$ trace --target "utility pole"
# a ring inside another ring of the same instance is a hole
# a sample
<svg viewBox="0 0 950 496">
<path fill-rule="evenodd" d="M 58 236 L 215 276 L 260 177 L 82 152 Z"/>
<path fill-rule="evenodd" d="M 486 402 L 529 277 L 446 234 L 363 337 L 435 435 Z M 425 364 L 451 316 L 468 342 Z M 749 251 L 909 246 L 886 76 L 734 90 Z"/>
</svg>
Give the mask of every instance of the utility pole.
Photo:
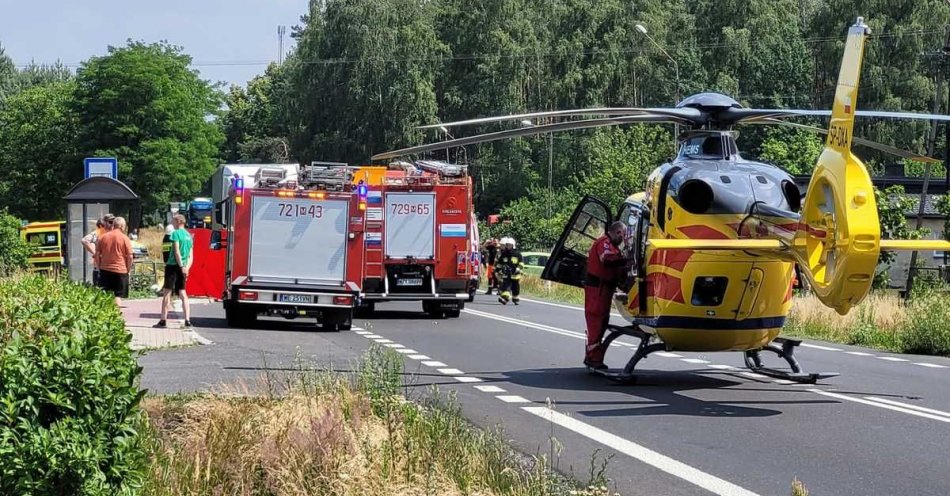
<svg viewBox="0 0 950 496">
<path fill-rule="evenodd" d="M 284 55 L 283 42 L 284 37 L 286 30 L 286 26 L 282 25 L 277 25 L 278 41 L 278 65 L 282 65 Z"/>
<path fill-rule="evenodd" d="M 553 198 L 553 179 L 552 181 L 553 173 L 553 131 L 548 134 L 548 200 L 547 202 L 548 218 L 552 218 L 553 214 L 552 204 Z"/>
<path fill-rule="evenodd" d="M 940 108 L 942 88 L 944 81 L 944 73 L 946 69 L 946 57 L 950 52 L 950 29 L 946 29 L 945 43 L 942 52 L 938 53 L 940 60 L 937 76 L 933 109 L 933 114 L 938 114 Z M 915 226 L 917 232 L 922 228 L 923 216 L 925 209 L 931 172 L 931 162 L 925 163 L 924 175 Z M 912 251 L 905 292 L 905 299 L 909 299 L 913 288 L 919 251 Z M 937 121 L 931 121 L 930 133 L 928 147 L 928 156 L 933 156 L 935 145 Z"/>
</svg>

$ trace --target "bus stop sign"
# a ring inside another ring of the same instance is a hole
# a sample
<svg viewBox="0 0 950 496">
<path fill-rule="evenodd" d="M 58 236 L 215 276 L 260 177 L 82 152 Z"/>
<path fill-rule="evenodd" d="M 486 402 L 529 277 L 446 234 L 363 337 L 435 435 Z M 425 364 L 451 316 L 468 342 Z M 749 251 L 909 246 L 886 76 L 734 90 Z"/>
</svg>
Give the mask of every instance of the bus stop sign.
<svg viewBox="0 0 950 496">
<path fill-rule="evenodd" d="M 84 178 L 97 177 L 109 177 L 113 179 L 117 179 L 117 158 L 112 158 L 93 157 L 84 159 Z"/>
</svg>

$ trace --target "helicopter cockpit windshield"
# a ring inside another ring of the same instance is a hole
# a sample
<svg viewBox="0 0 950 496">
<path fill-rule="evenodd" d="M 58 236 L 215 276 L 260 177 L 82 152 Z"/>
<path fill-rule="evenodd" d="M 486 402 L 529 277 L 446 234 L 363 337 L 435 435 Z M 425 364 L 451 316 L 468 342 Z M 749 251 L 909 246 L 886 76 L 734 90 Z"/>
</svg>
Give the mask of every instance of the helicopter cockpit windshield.
<svg viewBox="0 0 950 496">
<path fill-rule="evenodd" d="M 710 134 L 701 134 L 690 137 L 684 140 L 680 146 L 679 155 L 679 159 L 697 159 L 720 160 L 727 160 L 735 151 L 730 149 L 732 141 L 724 138 L 723 134 L 717 133 Z"/>
</svg>

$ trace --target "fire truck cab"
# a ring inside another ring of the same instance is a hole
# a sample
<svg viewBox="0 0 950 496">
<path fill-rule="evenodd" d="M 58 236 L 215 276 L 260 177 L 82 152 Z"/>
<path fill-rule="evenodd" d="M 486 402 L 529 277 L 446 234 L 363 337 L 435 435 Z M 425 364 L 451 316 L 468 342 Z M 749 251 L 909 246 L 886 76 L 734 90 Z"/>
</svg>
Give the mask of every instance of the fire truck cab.
<svg viewBox="0 0 950 496">
<path fill-rule="evenodd" d="M 348 330 L 351 325 L 353 309 L 358 300 L 363 267 L 363 237 L 366 200 L 352 185 L 352 169 L 343 164 L 313 162 L 310 166 L 300 166 L 295 175 L 285 167 L 259 167 L 252 177 L 234 176 L 222 205 L 226 212 L 224 230 L 215 246 L 227 249 L 225 269 L 225 289 L 222 298 L 229 325 L 238 327 L 248 326 L 260 315 L 294 318 L 315 318 L 326 331 Z"/>
<path fill-rule="evenodd" d="M 395 301 L 421 301 L 424 312 L 437 317 L 458 317 L 477 284 L 477 275 L 474 271 L 473 253 L 477 253 L 477 242 L 473 243 L 474 235 L 472 185 L 466 166 L 432 161 L 417 161 L 413 163 L 395 162 L 387 166 L 373 166 L 359 168 L 354 178 L 358 188 L 368 189 L 365 266 L 362 288 L 363 310 L 372 311 L 376 302 Z"/>
</svg>

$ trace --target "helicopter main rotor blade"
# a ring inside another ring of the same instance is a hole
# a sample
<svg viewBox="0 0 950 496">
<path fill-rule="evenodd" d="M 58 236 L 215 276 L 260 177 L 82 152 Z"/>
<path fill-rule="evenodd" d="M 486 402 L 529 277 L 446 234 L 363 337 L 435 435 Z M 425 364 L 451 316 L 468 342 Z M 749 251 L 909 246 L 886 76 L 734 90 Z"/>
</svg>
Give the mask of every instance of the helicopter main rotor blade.
<svg viewBox="0 0 950 496">
<path fill-rule="evenodd" d="M 580 120 L 537 126 L 519 128 L 455 139 L 411 147 L 382 153 L 372 156 L 371 160 L 385 160 L 407 155 L 463 146 L 473 144 L 490 142 L 522 136 L 583 129 L 647 122 L 656 123 L 674 123 L 687 124 L 687 121 L 664 115 L 644 114 L 609 118 Z"/>
<path fill-rule="evenodd" d="M 904 150 L 887 145 L 862 138 L 856 137 L 852 137 L 852 141 L 857 144 L 903 158 L 921 162 L 940 163 L 941 160 Z M 828 130 L 823 128 L 780 120 L 778 119 L 767 118 L 759 120 L 746 122 L 744 124 L 767 124 L 778 125 L 806 130 L 824 135 L 828 135 Z"/>
<path fill-rule="evenodd" d="M 718 120 L 736 123 L 752 119 L 775 118 L 802 116 L 831 117 L 831 110 L 781 109 L 727 108 L 715 115 Z M 950 115 L 904 112 L 864 110 L 854 110 L 855 117 L 867 117 L 923 120 L 950 121 Z"/>
<path fill-rule="evenodd" d="M 417 129 L 425 129 L 457 127 L 507 121 L 526 120 L 537 118 L 603 116 L 607 117 L 656 114 L 682 119 L 697 123 L 701 121 L 703 117 L 702 112 L 693 108 L 641 108 L 605 107 L 603 108 L 596 108 L 535 112 L 502 116 L 495 116 L 443 123 L 418 126 Z"/>
</svg>

